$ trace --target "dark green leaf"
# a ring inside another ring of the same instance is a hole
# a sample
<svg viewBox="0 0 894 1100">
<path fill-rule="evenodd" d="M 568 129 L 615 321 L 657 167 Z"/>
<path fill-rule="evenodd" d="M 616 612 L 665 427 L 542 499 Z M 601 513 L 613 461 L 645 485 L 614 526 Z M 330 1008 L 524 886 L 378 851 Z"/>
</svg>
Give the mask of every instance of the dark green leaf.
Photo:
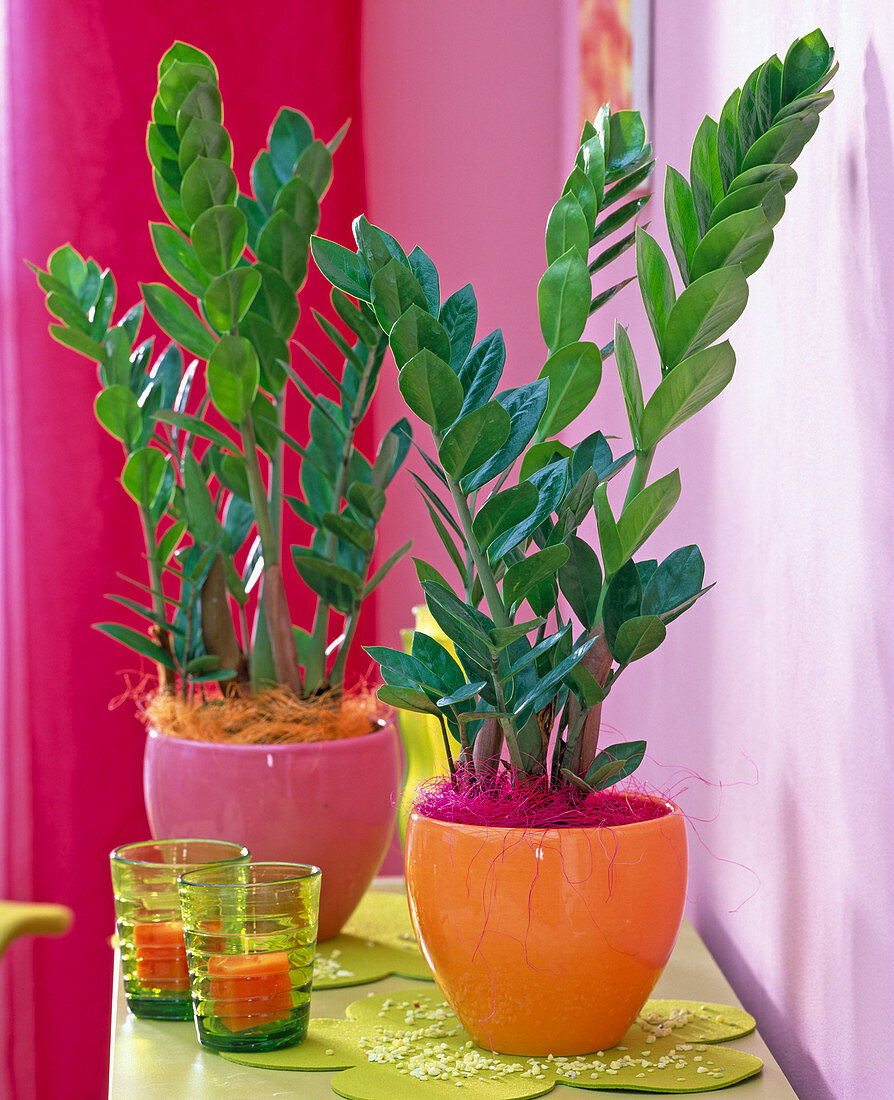
<svg viewBox="0 0 894 1100">
<path fill-rule="evenodd" d="M 412 545 L 412 539 L 404 544 L 396 551 L 381 565 L 367 582 L 362 593 L 362 598 L 365 599 L 378 585 L 387 575 L 395 564 L 408 552 Z"/>
<path fill-rule="evenodd" d="M 293 175 L 300 156 L 313 140 L 313 132 L 310 122 L 302 113 L 284 106 L 277 114 L 269 132 L 268 143 L 271 161 L 275 172 L 281 183 L 286 183 Z"/>
<path fill-rule="evenodd" d="M 202 266 L 189 240 L 167 223 L 150 223 L 150 230 L 155 251 L 165 271 L 181 286 L 191 294 L 201 297 L 210 280 Z"/>
<path fill-rule="evenodd" d="M 299 308 L 293 290 L 278 271 L 266 263 L 259 261 L 253 267 L 262 277 L 261 285 L 252 304 L 252 312 L 268 320 L 283 340 L 288 341 L 294 332 L 299 316 Z"/>
<path fill-rule="evenodd" d="M 464 415 L 484 405 L 492 396 L 501 377 L 506 357 L 506 349 L 501 329 L 496 329 L 476 344 L 469 353 L 459 372 L 459 379 L 465 394 L 462 411 Z"/>
<path fill-rule="evenodd" d="M 760 267 L 772 247 L 774 236 L 762 209 L 758 207 L 732 214 L 708 230 L 696 249 L 691 266 L 691 278 L 696 280 L 703 275 L 726 266 L 740 265 L 745 276 L 750 276 Z"/>
<path fill-rule="evenodd" d="M 234 204 L 238 190 L 236 178 L 231 168 L 223 162 L 204 157 L 197 157 L 184 174 L 180 194 L 184 212 L 193 224 L 204 211 L 214 206 Z"/>
<path fill-rule="evenodd" d="M 563 193 L 574 195 L 584 214 L 588 233 L 588 243 L 594 232 L 597 209 L 597 196 L 594 186 L 582 168 L 575 166 L 566 182 Z"/>
<path fill-rule="evenodd" d="M 398 384 L 401 393 L 409 408 L 440 433 L 454 423 L 462 407 L 463 393 L 459 380 L 446 362 L 427 349 L 423 349 L 409 361 L 399 375 Z"/>
<path fill-rule="evenodd" d="M 586 774 L 586 782 L 595 790 L 605 789 L 634 772 L 640 765 L 644 757 L 646 746 L 645 740 L 616 744 L 608 747 L 597 755 Z"/>
<path fill-rule="evenodd" d="M 494 456 L 508 439 L 510 428 L 510 417 L 499 402 L 493 400 L 462 417 L 447 432 L 438 450 L 439 461 L 447 475 L 457 481 L 465 474 L 475 470 Z"/>
<path fill-rule="evenodd" d="M 639 373 L 634 354 L 626 329 L 621 326 L 620 322 L 616 322 L 615 331 L 615 356 L 634 446 L 636 450 L 645 452 L 651 449 L 643 444 L 641 436 L 641 422 L 644 410 L 642 389 Z"/>
<path fill-rule="evenodd" d="M 207 375 L 208 388 L 215 407 L 225 418 L 236 424 L 242 424 L 252 407 L 259 383 L 259 367 L 257 355 L 252 344 L 244 338 L 227 334 L 220 340 L 208 362 Z"/>
<path fill-rule="evenodd" d="M 727 198 L 738 190 L 758 184 L 778 182 L 784 194 L 790 192 L 797 181 L 797 173 L 788 164 L 769 164 L 757 166 L 741 173 L 731 182 Z"/>
<path fill-rule="evenodd" d="M 249 309 L 261 286 L 262 280 L 260 275 L 253 267 L 240 267 L 215 278 L 207 289 L 203 298 L 203 305 L 209 321 L 219 333 L 227 333 L 236 328 Z"/>
<path fill-rule="evenodd" d="M 733 214 L 750 209 L 757 209 L 762 211 L 768 223 L 772 228 L 780 219 L 785 210 L 785 201 L 782 189 L 778 183 L 767 182 L 733 190 L 715 208 L 708 228 L 708 232 Z"/>
<path fill-rule="evenodd" d="M 588 259 L 589 245 L 591 232 L 588 226 L 586 218 L 576 197 L 571 192 L 562 195 L 551 211 L 547 224 L 545 241 L 547 264 L 551 264 L 572 248 L 576 248 L 584 261 Z"/>
<path fill-rule="evenodd" d="M 603 218 L 596 227 L 591 244 L 595 244 L 609 236 L 626 224 L 641 210 L 650 199 L 649 194 L 630 201 Z"/>
<path fill-rule="evenodd" d="M 359 252 L 363 258 L 369 271 L 375 274 L 392 259 L 397 259 L 403 267 L 408 267 L 408 258 L 400 245 L 392 236 L 381 229 L 369 223 L 365 216 L 360 215 L 352 224 L 352 228 Z"/>
<path fill-rule="evenodd" d="M 691 545 L 673 551 L 656 569 L 643 590 L 642 611 L 644 615 L 659 615 L 672 611 L 699 593 L 704 580 L 705 564 L 698 547 Z"/>
<path fill-rule="evenodd" d="M 678 500 L 681 488 L 679 471 L 675 470 L 646 486 L 624 507 L 618 522 L 618 534 L 621 545 L 622 558 L 626 560 L 631 557 L 639 547 L 670 513 Z"/>
<path fill-rule="evenodd" d="M 386 685 L 378 688 L 376 693 L 379 700 L 388 706 L 423 714 L 436 715 L 440 714 L 439 708 L 423 692 L 410 688 L 399 688 Z"/>
<path fill-rule="evenodd" d="M 602 573 L 598 557 L 590 545 L 575 535 L 570 535 L 567 541 L 569 557 L 566 563 L 558 571 L 558 582 L 563 594 L 583 627 L 588 630 L 595 626 L 599 608 L 602 579 Z"/>
<path fill-rule="evenodd" d="M 543 580 L 554 576 L 569 558 L 569 548 L 563 544 L 558 544 L 536 552 L 509 567 L 503 580 L 502 591 L 504 602 L 508 607 L 519 605 L 532 588 Z"/>
<path fill-rule="evenodd" d="M 499 493 L 489 498 L 478 511 L 473 521 L 472 530 L 481 548 L 486 550 L 497 537 L 521 523 L 533 514 L 539 499 L 539 493 L 536 486 L 530 481 L 523 481 L 518 485 Z"/>
<path fill-rule="evenodd" d="M 377 323 L 370 321 L 360 308 L 355 305 L 347 295 L 336 287 L 333 287 L 330 294 L 330 299 L 334 308 L 341 319 L 368 347 L 374 347 L 378 341 L 379 331 Z"/>
<path fill-rule="evenodd" d="M 207 117 L 193 116 L 184 130 L 177 158 L 180 174 L 184 173 L 197 157 L 201 156 L 222 161 L 228 165 L 232 165 L 232 143 L 226 130 L 219 122 Z"/>
<path fill-rule="evenodd" d="M 183 101 L 176 117 L 176 131 L 180 140 L 184 140 L 189 128 L 196 119 L 220 124 L 222 120 L 222 100 L 218 88 L 210 82 L 203 82 L 195 85 L 189 92 Z"/>
<path fill-rule="evenodd" d="M 371 302 L 380 325 L 385 332 L 389 333 L 399 317 L 415 303 L 423 310 L 427 310 L 427 303 L 422 287 L 410 271 L 398 259 L 391 259 L 375 273 L 371 282 Z"/>
<path fill-rule="evenodd" d="M 245 249 L 247 241 L 247 223 L 245 214 L 235 206 L 226 205 L 211 207 L 199 216 L 192 228 L 191 235 L 195 255 L 204 270 L 212 275 L 220 275 L 234 267 Z"/>
<path fill-rule="evenodd" d="M 792 43 L 785 57 L 782 82 L 782 105 L 790 103 L 803 94 L 822 78 L 832 63 L 832 51 L 821 30 L 817 29 Z"/>
<path fill-rule="evenodd" d="M 690 177 L 693 199 L 700 230 L 704 233 L 714 206 L 722 199 L 724 195 L 717 150 L 717 123 L 709 116 L 705 116 L 698 130 L 692 146 L 690 169 Z"/>
<path fill-rule="evenodd" d="M 451 353 L 449 338 L 446 331 L 437 319 L 414 302 L 395 322 L 389 336 L 389 341 L 398 369 L 404 367 L 419 351 L 426 349 L 443 362 L 448 370 Z"/>
<path fill-rule="evenodd" d="M 126 451 L 130 452 L 138 446 L 143 428 L 143 414 L 137 403 L 137 398 L 127 386 L 114 385 L 101 390 L 95 401 L 94 410 L 97 419 L 110 434 L 124 443 Z"/>
<path fill-rule="evenodd" d="M 174 411 L 162 411 L 154 415 L 155 419 L 161 422 L 170 424 L 215 443 L 222 448 L 238 454 L 238 445 L 229 439 L 226 435 L 197 417 Z"/>
<path fill-rule="evenodd" d="M 693 282 L 681 293 L 669 317 L 662 348 L 662 358 L 666 368 L 673 368 L 681 361 L 719 338 L 740 316 L 747 302 L 748 286 L 740 266 L 725 267 L 702 276 Z"/>
<path fill-rule="evenodd" d="M 337 513 L 327 512 L 321 517 L 322 527 L 333 533 L 339 538 L 353 544 L 365 553 L 373 548 L 375 540 L 373 534 L 365 527 L 344 513 Z"/>
<path fill-rule="evenodd" d="M 243 318 L 239 326 L 239 334 L 251 342 L 258 356 L 260 369 L 260 385 L 270 393 L 279 394 L 283 388 L 288 375 L 282 365 L 289 362 L 289 347 L 269 321 L 250 310 Z"/>
<path fill-rule="evenodd" d="M 471 284 L 467 284 L 449 296 L 441 307 L 439 319 L 449 336 L 451 347 L 450 365 L 458 373 L 473 344 L 477 325 L 478 313 L 477 301 Z"/>
<path fill-rule="evenodd" d="M 533 437 L 547 404 L 549 384 L 547 379 L 539 379 L 524 386 L 503 391 L 494 398 L 506 409 L 510 419 L 510 433 L 505 443 L 491 460 L 463 480 L 463 491 L 470 493 L 481 487 L 515 462 Z"/>
<path fill-rule="evenodd" d="M 150 640 L 147 636 L 120 624 L 106 623 L 94 624 L 94 629 L 110 637 L 142 655 L 172 670 L 176 669 L 175 663 L 165 649 Z"/>
<path fill-rule="evenodd" d="M 700 237 L 699 225 L 692 192 L 688 182 L 673 166 L 668 166 L 666 176 L 664 200 L 668 231 L 671 243 L 684 284 L 690 283 L 689 266 Z"/>
<path fill-rule="evenodd" d="M 719 344 L 706 348 L 685 359 L 664 377 L 650 398 L 641 418 L 642 448 L 647 453 L 666 435 L 703 408 L 721 392 L 732 378 L 735 364 L 735 353 L 727 340 Z"/>
<path fill-rule="evenodd" d="M 206 482 L 206 478 L 199 463 L 191 453 L 187 453 L 184 457 L 182 469 L 185 506 L 188 526 L 191 534 L 198 544 L 209 545 L 219 537 L 220 529 L 216 511 Z"/>
<path fill-rule="evenodd" d="M 645 230 L 639 227 L 636 231 L 636 260 L 638 281 L 645 309 L 658 347 L 662 344 L 667 321 L 676 300 L 676 296 L 670 266 L 659 245 Z"/>
<path fill-rule="evenodd" d="M 208 359 L 217 344 L 214 337 L 183 299 L 164 284 L 139 284 L 148 310 L 156 322 L 171 339 L 202 359 Z"/>
<path fill-rule="evenodd" d="M 661 619 L 654 615 L 645 615 L 632 618 L 622 623 L 618 630 L 611 653 L 620 665 L 625 665 L 640 659 L 658 647 L 665 639 L 666 629 Z"/>
<path fill-rule="evenodd" d="M 315 139 L 301 154 L 295 168 L 295 174 L 309 185 L 317 200 L 321 199 L 326 192 L 332 179 L 332 156 L 325 144 Z"/>
<path fill-rule="evenodd" d="M 780 164 L 791 165 L 816 131 L 819 121 L 819 115 L 814 111 L 807 111 L 802 118 L 790 118 L 774 126 L 755 141 L 744 158 L 742 165 L 743 172 L 755 167 L 771 164 Z"/>
<path fill-rule="evenodd" d="M 142 507 L 149 508 L 154 500 L 162 484 L 168 462 L 164 454 L 155 448 L 143 447 L 132 452 L 128 458 L 122 473 L 122 485 L 130 496 Z"/>
<path fill-rule="evenodd" d="M 610 113 L 606 165 L 606 179 L 618 178 L 625 170 L 637 162 L 644 150 L 645 136 L 645 128 L 639 111 L 622 110 Z"/>
<path fill-rule="evenodd" d="M 537 295 L 541 330 L 545 342 L 551 353 L 580 338 L 589 314 L 591 285 L 586 263 L 577 250 L 572 248 L 549 266 L 539 282 Z"/>
<path fill-rule="evenodd" d="M 438 272 L 433 262 L 422 249 L 417 246 L 409 253 L 408 260 L 411 270 L 422 287 L 427 301 L 430 314 L 437 319 L 440 309 L 440 289 Z"/>
<path fill-rule="evenodd" d="M 738 153 L 738 135 L 737 116 L 741 91 L 737 88 L 730 96 L 722 109 L 718 124 L 717 142 L 719 166 L 724 192 L 737 173 Z"/>
<path fill-rule="evenodd" d="M 755 88 L 755 106 L 757 132 L 763 132 L 769 129 L 781 105 L 783 64 L 775 54 L 761 66 Z"/>
<path fill-rule="evenodd" d="M 291 550 L 294 564 L 297 571 L 306 584 L 327 603 L 344 614 L 348 613 L 361 592 L 363 585 L 362 579 L 357 573 L 335 564 L 302 547 L 293 546 Z"/>
<path fill-rule="evenodd" d="M 547 405 L 539 425 L 539 434 L 543 437 L 553 436 L 560 432 L 587 408 L 598 390 L 602 375 L 602 360 L 598 347 L 591 342 L 579 341 L 561 348 L 548 358 L 538 377 L 549 380 L 549 393 Z"/>
<path fill-rule="evenodd" d="M 574 452 L 571 448 L 557 440 L 549 440 L 533 445 L 528 449 L 523 458 L 519 473 L 520 482 L 528 478 L 537 471 L 557 460 L 572 458 Z"/>
<path fill-rule="evenodd" d="M 601 206 L 605 181 L 606 168 L 604 152 L 600 138 L 594 135 L 583 142 L 580 147 L 575 159 L 575 166 L 581 170 L 589 181 L 595 194 L 597 213 Z"/>
<path fill-rule="evenodd" d="M 603 608 L 603 620 L 607 645 L 612 649 L 621 625 L 630 619 L 639 616 L 642 596 L 641 584 L 638 571 L 634 563 L 629 560 L 614 574 L 609 583 Z"/>
<path fill-rule="evenodd" d="M 565 491 L 568 475 L 568 462 L 565 460 L 535 472 L 529 480 L 538 491 L 538 502 L 533 512 L 526 518 L 495 539 L 490 548 L 489 553 L 491 560 L 496 561 L 501 559 L 530 535 L 549 517 L 559 504 Z"/>
</svg>

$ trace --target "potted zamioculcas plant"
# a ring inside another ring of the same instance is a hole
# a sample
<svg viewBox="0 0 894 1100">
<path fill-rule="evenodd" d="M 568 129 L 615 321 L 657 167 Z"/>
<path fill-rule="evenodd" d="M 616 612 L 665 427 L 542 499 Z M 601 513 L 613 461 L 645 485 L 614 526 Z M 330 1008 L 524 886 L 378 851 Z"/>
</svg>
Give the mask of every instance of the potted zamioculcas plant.
<svg viewBox="0 0 894 1100">
<path fill-rule="evenodd" d="M 162 58 L 147 142 L 157 195 L 167 220 L 150 225 L 157 258 L 174 284 L 142 283 L 142 301 L 115 320 L 116 286 L 112 273 L 65 245 L 50 256 L 46 270 L 35 269 L 54 321 L 51 336 L 98 363 L 97 419 L 124 447 L 123 487 L 136 504 L 145 538 L 148 576 L 112 598 L 143 624 L 98 623 L 98 629 L 156 664 L 159 684 L 144 708 L 149 727 L 145 771 L 147 808 L 154 835 L 238 838 L 259 859 L 311 861 L 323 868 L 320 939 L 336 934 L 381 864 L 393 827 L 398 762 L 394 732 L 371 691 L 344 691 L 346 665 L 362 604 L 409 544 L 374 570 L 377 525 L 385 505 L 385 492 L 411 444 L 406 421 L 386 432 L 371 462 L 355 446 L 356 429 L 369 409 L 388 342 L 374 310 L 334 290 L 331 300 L 341 326 L 315 315 L 341 365 L 334 371 L 293 341 L 310 248 L 342 132 L 324 144 L 301 112 L 283 107 L 251 169 L 252 194 L 241 193 L 232 168 L 232 145 L 223 120 L 217 73 L 207 54 L 178 42 Z M 309 630 L 295 625 L 283 577 L 294 568 L 317 602 Z M 309 440 L 301 444 L 285 426 L 286 397 L 309 408 Z M 282 519 L 288 507 L 311 531 L 306 544 L 286 546 Z M 290 486 L 283 474 L 287 454 L 300 464 L 299 484 Z M 145 309 L 170 344 L 141 333 Z M 318 394 L 327 385 L 335 398 Z"/>
<path fill-rule="evenodd" d="M 735 355 L 724 335 L 746 308 L 749 277 L 765 262 L 796 175 L 791 164 L 818 127 L 819 114 L 831 100 L 832 51 L 818 29 L 757 68 L 723 106 L 718 122 L 706 116 L 694 139 L 688 177 L 668 167 L 664 196 L 672 259 L 647 230 L 629 226 L 648 196 L 639 194 L 654 165 L 639 113 L 604 109 L 585 127 L 575 162 L 546 226 L 546 270 L 536 291 L 546 358 L 539 377 L 517 388 L 499 390 L 505 352 L 499 330 L 476 342 L 476 302 L 470 285 L 441 300 L 435 265 L 415 252 L 404 258 L 383 234 L 368 235 L 356 254 L 313 240 L 312 252 L 332 284 L 373 309 L 391 344 L 406 405 L 431 429 L 432 449 L 422 448 L 429 476 L 418 481 L 452 565 L 449 577 L 422 559 L 415 562 L 429 612 L 456 648 L 456 657 L 430 636 L 416 632 L 411 652 L 372 646 L 385 683 L 381 700 L 438 719 L 452 775 L 421 792 L 407 830 L 406 872 L 411 912 L 421 946 L 448 1001 L 475 1042 L 509 1054 L 572 1055 L 612 1047 L 631 1025 L 669 957 L 682 917 L 687 867 L 685 824 L 679 808 L 626 782 L 644 757 L 645 741 L 600 745 L 601 707 L 620 676 L 664 641 L 669 625 L 707 593 L 703 558 L 696 545 L 683 546 L 658 562 L 640 549 L 673 509 L 682 489 L 679 469 L 649 479 L 661 440 L 714 399 L 732 379 Z M 591 280 L 633 246 L 639 288 L 655 343 L 651 371 L 619 322 L 604 347 L 582 338 L 589 318 L 615 296 L 624 281 L 594 292 Z M 613 357 L 629 417 L 632 445 L 619 453 L 591 423 L 590 408 L 607 359 Z M 587 417 L 586 435 L 573 445 L 555 437 L 582 413 Z"/>
</svg>

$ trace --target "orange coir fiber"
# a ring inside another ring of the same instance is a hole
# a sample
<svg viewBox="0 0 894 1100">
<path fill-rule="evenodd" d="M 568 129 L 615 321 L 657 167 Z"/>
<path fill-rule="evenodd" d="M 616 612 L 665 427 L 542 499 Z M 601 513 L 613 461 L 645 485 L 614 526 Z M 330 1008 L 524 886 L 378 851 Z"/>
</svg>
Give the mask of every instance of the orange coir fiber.
<svg viewBox="0 0 894 1100">
<path fill-rule="evenodd" d="M 340 740 L 362 736 L 376 729 L 383 708 L 373 692 L 364 691 L 336 698 L 324 696 L 303 699 L 287 689 L 272 689 L 246 697 L 234 696 L 209 698 L 199 705 L 171 695 L 155 695 L 148 704 L 143 717 L 146 723 L 168 735 L 190 740 L 239 744 L 270 744 Z"/>
</svg>

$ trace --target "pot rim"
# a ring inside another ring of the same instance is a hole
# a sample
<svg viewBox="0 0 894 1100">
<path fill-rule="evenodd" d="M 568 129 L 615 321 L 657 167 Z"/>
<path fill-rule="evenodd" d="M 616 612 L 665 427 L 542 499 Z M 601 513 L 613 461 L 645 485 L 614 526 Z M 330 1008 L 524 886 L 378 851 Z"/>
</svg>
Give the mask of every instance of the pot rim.
<svg viewBox="0 0 894 1100">
<path fill-rule="evenodd" d="M 669 812 L 659 817 L 614 825 L 596 826 L 573 826 L 553 827 L 482 825 L 454 822 L 449 822 L 422 814 L 415 810 L 409 814 L 408 824 L 416 819 L 453 830 L 457 830 L 472 835 L 496 836 L 534 834 L 540 837 L 559 837 L 563 834 L 576 835 L 634 829 L 650 826 L 654 827 L 664 822 L 676 819 L 685 820 L 685 816 L 680 808 L 667 797 L 643 793 L 636 796 L 649 802 L 656 802 L 669 807 Z"/>
<path fill-rule="evenodd" d="M 199 752 L 203 749 L 212 749 L 230 751 L 249 751 L 271 753 L 323 751 L 347 751 L 358 743 L 367 744 L 371 741 L 376 742 L 394 736 L 394 722 L 390 719 L 377 719 L 377 727 L 368 733 L 346 738 L 301 742 L 259 743 L 230 743 L 222 741 L 209 741 L 177 737 L 164 732 L 153 725 L 147 726 L 147 742 L 151 740 L 173 742 L 186 746 L 199 746 Z"/>
</svg>

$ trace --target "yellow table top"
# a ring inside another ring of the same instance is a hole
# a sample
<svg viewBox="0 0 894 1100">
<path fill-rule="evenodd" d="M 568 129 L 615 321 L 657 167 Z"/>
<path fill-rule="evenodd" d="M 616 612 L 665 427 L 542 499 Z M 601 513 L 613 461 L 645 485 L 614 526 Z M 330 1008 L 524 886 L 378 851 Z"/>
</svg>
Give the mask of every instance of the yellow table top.
<svg viewBox="0 0 894 1100">
<path fill-rule="evenodd" d="M 237 1065 L 199 1047 L 193 1024 L 136 1019 L 127 1012 L 120 972 L 116 963 L 114 982 L 109 1100 L 218 1100 L 222 1097 L 257 1100 L 297 1096 L 305 1100 L 330 1100 L 335 1096 L 330 1087 L 331 1074 L 270 1071 Z M 692 926 L 685 920 L 675 950 L 652 996 L 659 998 L 689 999 L 736 1005 L 740 1003 Z M 723 1091 L 732 1100 L 797 1100 L 761 1037 L 757 1031 L 730 1044 L 765 1061 L 762 1074 Z M 367 985 L 314 992 L 311 1007 L 314 1016 L 342 1017 L 347 1006 L 370 991 L 386 994 L 420 983 L 395 976 Z M 582 1091 L 559 1085 L 548 1095 L 556 1100 L 582 1100 Z M 403 889 L 402 879 L 378 879 L 373 888 L 396 892 Z M 601 1089 L 597 1096 L 629 1098 L 633 1093 Z"/>
</svg>

